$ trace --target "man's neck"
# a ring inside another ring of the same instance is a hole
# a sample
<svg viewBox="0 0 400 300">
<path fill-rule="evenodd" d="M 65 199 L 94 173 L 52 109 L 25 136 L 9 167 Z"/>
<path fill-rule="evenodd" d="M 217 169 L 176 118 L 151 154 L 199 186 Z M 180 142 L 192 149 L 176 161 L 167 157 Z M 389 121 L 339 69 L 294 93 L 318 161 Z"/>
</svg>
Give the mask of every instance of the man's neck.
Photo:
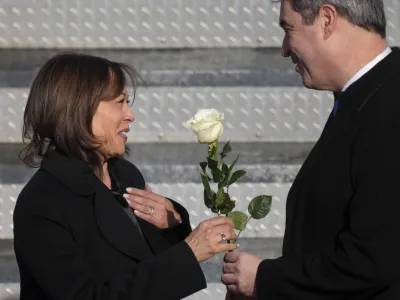
<svg viewBox="0 0 400 300">
<path fill-rule="evenodd" d="M 387 43 L 382 39 L 376 38 L 364 39 L 366 40 L 358 39 L 343 47 L 343 48 L 347 50 L 343 52 L 337 62 L 339 71 L 338 74 L 341 78 L 337 78 L 338 85 L 337 87 L 338 91 L 341 91 L 348 81 L 358 72 L 365 66 L 373 60 L 383 52 L 384 52 L 387 47 Z M 365 51 L 361 49 L 366 49 Z"/>
</svg>

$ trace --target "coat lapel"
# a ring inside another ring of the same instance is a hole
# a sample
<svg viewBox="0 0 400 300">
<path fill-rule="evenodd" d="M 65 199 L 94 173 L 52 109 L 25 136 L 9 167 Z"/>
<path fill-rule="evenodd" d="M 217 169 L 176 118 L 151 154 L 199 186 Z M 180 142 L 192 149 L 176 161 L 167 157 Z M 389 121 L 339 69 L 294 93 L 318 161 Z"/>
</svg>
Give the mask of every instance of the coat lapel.
<svg viewBox="0 0 400 300">
<path fill-rule="evenodd" d="M 133 223 L 122 209 L 119 204 L 106 186 L 99 182 L 96 192 L 94 202 L 95 216 L 99 229 L 105 238 L 109 241 L 111 245 L 127 255 L 135 259 L 144 260 L 152 258 L 153 256 L 152 252 L 140 233 Z"/>
<path fill-rule="evenodd" d="M 121 194 L 125 192 L 126 188 L 131 187 L 144 190 L 145 188 L 145 183 L 143 178 L 140 173 L 136 174 L 133 173 L 133 169 L 129 167 L 129 171 L 133 174 L 129 174 L 127 169 L 117 160 L 114 159 L 109 161 L 109 170 L 112 175 L 118 183 L 118 189 Z M 144 237 L 151 249 L 154 254 L 160 253 L 170 247 L 169 243 L 163 238 L 161 234 L 160 229 L 148 222 L 144 220 L 137 217 L 138 222 L 142 231 Z"/>
<path fill-rule="evenodd" d="M 73 156 L 66 155 L 56 150 L 47 154 L 43 160 L 41 168 L 56 177 L 74 193 L 89 199 L 94 199 L 94 214 L 99 230 L 105 239 L 109 242 L 111 246 L 123 253 L 137 260 L 145 260 L 153 257 L 153 254 L 143 237 L 124 211 L 111 192 L 95 175 L 92 169 L 89 165 Z"/>
</svg>

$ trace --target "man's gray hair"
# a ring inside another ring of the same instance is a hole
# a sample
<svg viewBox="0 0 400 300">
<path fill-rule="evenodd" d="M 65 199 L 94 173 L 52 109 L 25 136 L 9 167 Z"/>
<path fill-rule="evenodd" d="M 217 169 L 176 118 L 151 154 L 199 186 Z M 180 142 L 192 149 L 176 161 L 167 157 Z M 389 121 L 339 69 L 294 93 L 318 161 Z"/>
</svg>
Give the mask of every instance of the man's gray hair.
<svg viewBox="0 0 400 300">
<path fill-rule="evenodd" d="M 335 7 L 340 15 L 344 17 L 350 22 L 369 31 L 377 32 L 382 38 L 386 38 L 386 21 L 383 0 L 291 0 L 294 11 L 300 13 L 303 19 L 303 23 L 308 24 L 313 24 L 318 13 L 323 5 L 330 4 Z"/>
</svg>

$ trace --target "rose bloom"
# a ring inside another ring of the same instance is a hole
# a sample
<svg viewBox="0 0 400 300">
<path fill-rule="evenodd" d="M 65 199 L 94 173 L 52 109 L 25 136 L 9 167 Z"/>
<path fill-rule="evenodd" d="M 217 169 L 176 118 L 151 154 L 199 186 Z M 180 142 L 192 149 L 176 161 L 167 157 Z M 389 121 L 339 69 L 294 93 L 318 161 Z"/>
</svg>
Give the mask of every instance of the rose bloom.
<svg viewBox="0 0 400 300">
<path fill-rule="evenodd" d="M 209 144 L 214 142 L 222 135 L 223 131 L 223 125 L 221 121 L 224 119 L 224 115 L 215 109 L 200 109 L 196 114 L 196 115 L 185 123 L 185 126 L 192 129 L 196 136 L 197 141 L 202 144 Z"/>
</svg>

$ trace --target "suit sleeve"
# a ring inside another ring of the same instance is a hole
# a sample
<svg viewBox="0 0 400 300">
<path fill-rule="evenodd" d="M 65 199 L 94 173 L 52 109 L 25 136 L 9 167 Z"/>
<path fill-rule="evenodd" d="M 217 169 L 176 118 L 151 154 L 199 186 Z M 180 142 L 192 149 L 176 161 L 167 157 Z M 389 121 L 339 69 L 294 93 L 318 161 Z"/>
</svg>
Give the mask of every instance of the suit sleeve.
<svg viewBox="0 0 400 300">
<path fill-rule="evenodd" d="M 364 124 L 357 134 L 352 150 L 352 164 L 348 167 L 351 174 L 355 193 L 349 201 L 347 215 L 347 225 L 338 233 L 332 246 L 314 255 L 300 257 L 290 256 L 284 256 L 274 260 L 265 260 L 259 266 L 256 279 L 256 288 L 259 299 L 315 300 L 372 299 L 394 286 L 400 277 L 400 242 L 397 237 L 400 226 L 400 206 L 399 195 L 400 173 L 400 122 L 394 117 L 378 112 L 376 120 L 368 116 L 368 124 Z"/>
<path fill-rule="evenodd" d="M 22 214 L 14 215 L 14 239 L 15 251 L 18 262 L 27 267 L 37 283 L 50 299 L 81 300 L 139 300 L 180 299 L 188 296 L 206 287 L 205 279 L 201 268 L 189 246 L 184 242 L 178 243 L 151 260 L 138 263 L 136 267 L 125 273 L 112 276 L 104 280 L 99 280 L 84 260 L 67 226 L 59 212 L 51 208 L 37 208 L 39 209 L 24 210 Z M 177 288 L 171 286 L 171 278 L 178 284 Z"/>
</svg>

